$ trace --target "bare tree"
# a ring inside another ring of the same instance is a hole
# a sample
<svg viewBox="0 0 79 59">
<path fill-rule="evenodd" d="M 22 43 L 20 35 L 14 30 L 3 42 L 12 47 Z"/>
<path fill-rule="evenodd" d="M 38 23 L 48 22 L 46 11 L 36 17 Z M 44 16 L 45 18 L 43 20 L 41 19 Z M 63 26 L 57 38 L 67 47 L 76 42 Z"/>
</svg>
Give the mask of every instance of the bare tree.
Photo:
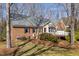
<svg viewBox="0 0 79 59">
<path fill-rule="evenodd" d="M 49 20 L 45 20 L 43 14 L 44 14 L 42 8 L 41 9 L 41 4 L 37 4 L 33 3 L 34 4 L 29 4 L 30 10 L 29 9 L 29 14 L 32 18 L 33 17 L 34 22 L 36 25 L 37 26 L 36 31 L 36 35 L 35 35 L 38 40 L 40 32 L 42 29 L 40 27 L 40 25 L 44 24 L 43 23 L 48 21 Z M 39 15 L 38 16 L 38 14 L 39 14 Z"/>
<path fill-rule="evenodd" d="M 5 23 L 3 15 L 3 9 L 4 11 L 3 6 L 3 5 L 4 4 L 0 3 L 0 40 L 5 40 L 5 33 L 4 35 L 5 31 Z"/>
<path fill-rule="evenodd" d="M 1 39 L 2 34 L 2 20 L 1 22 L 2 18 L 2 4 L 0 2 L 0 41 L 2 38 Z"/>
<path fill-rule="evenodd" d="M 71 33 L 70 42 L 72 46 L 74 43 L 74 20 L 75 20 L 74 16 L 75 16 L 74 12 L 75 8 L 74 10 L 75 6 L 75 4 L 73 3 L 71 3 Z"/>
<path fill-rule="evenodd" d="M 1 15 L 2 11 L 1 13 L 2 8 L 2 4 L 0 2 L 0 17 L 1 19 Z"/>
<path fill-rule="evenodd" d="M 77 27 L 78 23 L 79 13 L 79 4 L 78 3 L 74 3 L 75 5 L 74 9 L 76 10 L 74 12 L 75 16 L 74 27 L 75 31 L 78 30 L 78 25 Z"/>
<path fill-rule="evenodd" d="M 74 19 L 75 17 L 74 26 L 74 30 L 78 30 L 78 25 L 77 27 L 78 22 L 79 12 L 79 4 L 75 3 L 74 2 L 75 7 L 74 5 Z M 69 20 L 70 21 L 66 22 L 66 24 L 70 23 L 71 19 L 70 20 L 71 14 L 71 8 L 70 10 L 71 6 L 70 5 L 72 4 L 65 3 L 64 5 L 63 3 L 64 9 L 65 11 Z"/>
<path fill-rule="evenodd" d="M 2 3 L 0 3 L 0 17 L 1 25 L 2 27 L 3 17 L 3 12 L 2 7 Z"/>
<path fill-rule="evenodd" d="M 7 34 L 6 32 L 7 36 L 6 34 L 7 40 L 7 48 L 11 48 L 12 47 L 11 38 L 11 26 L 10 13 L 10 3 L 6 3 L 6 8 L 7 12 L 6 10 L 7 16 L 7 23 L 6 21 L 7 25 L 6 27 L 7 29 Z"/>
<path fill-rule="evenodd" d="M 63 4 L 65 12 L 67 13 L 67 16 L 69 21 L 67 21 L 66 25 L 68 22 L 72 22 L 69 24 L 70 28 L 70 36 L 69 34 L 70 38 L 70 44 L 73 45 L 74 43 L 74 27 L 75 15 L 75 4 L 73 3 L 69 4 Z"/>
</svg>

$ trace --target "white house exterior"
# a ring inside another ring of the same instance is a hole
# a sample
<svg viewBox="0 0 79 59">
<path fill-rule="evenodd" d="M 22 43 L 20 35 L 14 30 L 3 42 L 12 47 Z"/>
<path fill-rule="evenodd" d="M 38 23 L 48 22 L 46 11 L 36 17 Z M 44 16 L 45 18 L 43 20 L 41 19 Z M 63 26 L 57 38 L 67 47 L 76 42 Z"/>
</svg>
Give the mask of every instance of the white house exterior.
<svg viewBox="0 0 79 59">
<path fill-rule="evenodd" d="M 50 33 L 57 31 L 56 30 L 56 29 L 52 23 L 50 23 L 48 24 L 43 27 L 43 32 Z"/>
<path fill-rule="evenodd" d="M 49 25 L 47 25 L 43 27 L 43 32 L 49 33 Z"/>
<path fill-rule="evenodd" d="M 69 33 L 70 32 L 61 31 L 57 31 L 56 30 L 55 35 L 63 36 L 67 36 Z"/>
<path fill-rule="evenodd" d="M 43 33 L 50 33 L 54 35 L 61 36 L 66 36 L 70 33 L 69 32 L 65 32 L 64 30 L 59 30 L 56 28 L 58 27 L 51 23 L 48 24 L 43 27 Z M 66 27 L 65 25 L 64 29 Z M 59 26 L 59 25 L 58 24 L 58 26 Z"/>
</svg>

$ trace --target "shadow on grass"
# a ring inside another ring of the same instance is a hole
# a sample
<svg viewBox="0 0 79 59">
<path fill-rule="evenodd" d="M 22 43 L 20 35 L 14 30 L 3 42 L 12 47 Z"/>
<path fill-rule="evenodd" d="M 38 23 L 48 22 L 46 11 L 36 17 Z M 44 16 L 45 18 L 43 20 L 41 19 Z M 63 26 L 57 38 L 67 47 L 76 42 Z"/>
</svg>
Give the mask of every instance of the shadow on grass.
<svg viewBox="0 0 79 59">
<path fill-rule="evenodd" d="M 19 45 L 18 46 L 18 47 L 23 46 L 30 42 L 31 41 L 33 40 L 29 40 Z"/>
<path fill-rule="evenodd" d="M 20 52 L 18 56 L 20 56 L 29 51 L 37 47 L 37 45 L 34 45 L 33 47 L 25 51 Z"/>
<path fill-rule="evenodd" d="M 36 51 L 36 53 L 33 53 L 31 55 L 28 55 L 28 56 L 35 56 L 38 55 L 48 50 L 53 47 L 51 46 L 45 49 L 43 49 L 44 47 L 41 48 L 39 50 Z M 43 49 L 43 50 L 42 49 Z"/>
<path fill-rule="evenodd" d="M 31 41 L 32 40 L 29 40 L 17 46 L 18 48 L 14 51 L 13 56 L 15 56 L 18 51 Z"/>
<path fill-rule="evenodd" d="M 36 51 L 29 55 L 26 56 L 31 56 L 35 54 L 37 52 L 43 49 L 44 47 L 43 45 L 42 47 L 37 49 Z"/>
<path fill-rule="evenodd" d="M 33 49 L 37 47 L 39 44 L 34 45 L 33 47 L 27 50 L 23 51 L 22 51 L 18 53 L 17 52 L 21 50 L 19 49 L 22 49 L 25 45 L 31 41 L 31 40 L 28 41 L 22 44 L 18 45 L 19 48 L 14 52 L 13 56 L 16 56 L 14 55 L 19 56 L 20 56 L 24 54 Z M 26 56 L 35 56 L 40 54 L 50 49 L 51 48 L 53 47 L 51 46 L 47 47 L 49 48 L 44 49 L 42 49 L 46 47 L 45 46 L 41 46 L 43 47 L 37 49 L 36 51 L 29 55 Z"/>
</svg>

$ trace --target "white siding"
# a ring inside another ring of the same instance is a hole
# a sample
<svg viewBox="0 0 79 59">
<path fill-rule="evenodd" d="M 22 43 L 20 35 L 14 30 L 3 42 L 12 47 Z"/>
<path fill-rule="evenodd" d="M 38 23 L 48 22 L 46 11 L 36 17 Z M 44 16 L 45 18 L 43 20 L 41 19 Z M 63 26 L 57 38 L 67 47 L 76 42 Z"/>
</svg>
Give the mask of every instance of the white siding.
<svg viewBox="0 0 79 59">
<path fill-rule="evenodd" d="M 49 33 L 62 36 L 66 36 L 70 33 L 69 32 L 61 31 L 57 30 L 56 32 L 54 28 L 54 32 L 49 32 L 49 24 L 43 27 L 43 34 L 44 32 L 44 28 L 46 28 L 46 33 Z"/>
<path fill-rule="evenodd" d="M 56 34 L 57 35 L 66 36 L 70 33 L 69 32 L 61 31 L 56 31 L 55 35 Z"/>
<path fill-rule="evenodd" d="M 44 33 L 44 28 L 46 28 L 46 33 L 49 33 L 49 26 L 47 25 L 43 27 L 43 31 Z"/>
</svg>

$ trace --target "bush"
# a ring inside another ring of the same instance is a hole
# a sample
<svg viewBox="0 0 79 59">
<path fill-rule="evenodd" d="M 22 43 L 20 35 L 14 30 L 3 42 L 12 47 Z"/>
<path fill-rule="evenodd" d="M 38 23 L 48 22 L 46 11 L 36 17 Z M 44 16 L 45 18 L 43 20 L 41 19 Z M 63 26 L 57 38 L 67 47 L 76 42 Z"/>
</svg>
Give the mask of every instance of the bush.
<svg viewBox="0 0 79 59">
<path fill-rule="evenodd" d="M 47 39 L 52 37 L 52 35 L 48 33 L 44 33 L 40 34 L 40 40 L 47 40 Z"/>
<path fill-rule="evenodd" d="M 0 41 L 6 41 L 6 29 L 2 29 L 4 30 L 0 31 Z"/>
<path fill-rule="evenodd" d="M 0 23 L 0 41 L 6 41 L 6 22 L 4 21 L 2 22 Z M 1 24 L 2 23 L 2 26 Z"/>
<path fill-rule="evenodd" d="M 40 34 L 40 40 L 45 40 L 53 42 L 58 42 L 58 38 L 57 38 L 51 34 L 47 33 L 42 33 L 44 34 Z"/>
<path fill-rule="evenodd" d="M 23 36 L 24 37 L 17 37 L 18 40 L 27 40 L 27 38 Z"/>
<path fill-rule="evenodd" d="M 79 31 L 75 31 L 75 36 L 74 34 L 75 39 L 75 43 L 77 41 L 79 41 Z M 71 37 L 67 36 L 65 37 L 68 42 L 70 42 L 70 38 Z"/>
<path fill-rule="evenodd" d="M 1 42 L 7 41 L 4 39 L 0 39 Z"/>
<path fill-rule="evenodd" d="M 70 42 L 70 37 L 68 36 L 64 37 L 66 38 L 66 41 Z M 78 41 L 75 37 L 74 42 Z"/>
<path fill-rule="evenodd" d="M 70 42 L 70 37 L 69 36 L 65 36 L 66 40 L 66 41 Z"/>
<path fill-rule="evenodd" d="M 6 41 L 6 38 L 5 34 L 0 32 L 0 41 Z"/>
<path fill-rule="evenodd" d="M 78 41 L 79 41 L 79 31 L 76 31 L 75 34 L 75 40 Z"/>
</svg>

